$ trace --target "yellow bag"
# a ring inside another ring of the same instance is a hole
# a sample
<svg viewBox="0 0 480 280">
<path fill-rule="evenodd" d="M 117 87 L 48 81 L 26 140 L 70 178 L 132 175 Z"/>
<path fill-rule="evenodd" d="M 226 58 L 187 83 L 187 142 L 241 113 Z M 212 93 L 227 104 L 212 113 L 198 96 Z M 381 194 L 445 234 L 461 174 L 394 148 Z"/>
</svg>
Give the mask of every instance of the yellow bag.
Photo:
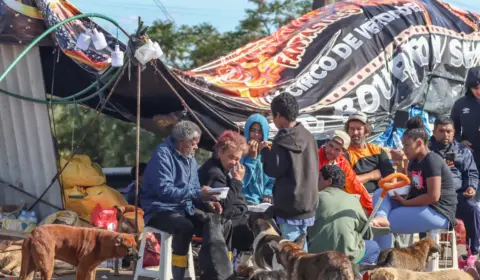
<svg viewBox="0 0 480 280">
<path fill-rule="evenodd" d="M 75 155 L 62 173 L 60 178 L 65 189 L 69 189 L 76 186 L 83 187 L 88 187 L 97 186 L 105 184 L 106 180 L 100 168 L 97 164 L 93 164 L 88 156 L 84 155 Z M 62 158 L 60 161 L 60 168 L 64 167 L 67 161 L 66 159 Z"/>
<path fill-rule="evenodd" d="M 65 208 L 75 212 L 83 219 L 90 221 L 91 217 L 90 218 L 91 213 L 98 203 L 103 208 L 108 208 L 116 206 L 126 206 L 128 203 L 120 192 L 104 184 L 99 186 L 95 186 L 83 189 L 79 188 L 73 188 L 65 189 Z M 79 195 L 80 192 L 83 195 Z"/>
</svg>

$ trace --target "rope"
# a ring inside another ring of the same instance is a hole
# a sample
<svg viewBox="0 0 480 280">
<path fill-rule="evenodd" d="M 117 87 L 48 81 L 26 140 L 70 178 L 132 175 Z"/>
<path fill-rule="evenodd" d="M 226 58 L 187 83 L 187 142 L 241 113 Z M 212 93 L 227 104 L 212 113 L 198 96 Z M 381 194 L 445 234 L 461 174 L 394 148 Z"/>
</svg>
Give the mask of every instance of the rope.
<svg viewBox="0 0 480 280">
<path fill-rule="evenodd" d="M 42 39 L 57 29 L 66 24 L 70 22 L 78 19 L 87 18 L 101 18 L 106 20 L 110 22 L 116 26 L 129 38 L 129 35 L 116 21 L 111 18 L 101 14 L 93 13 L 87 13 L 74 16 L 64 20 L 54 25 L 48 29 L 44 32 L 25 48 L 15 60 L 9 66 L 0 76 L 0 83 L 5 79 L 7 75 L 31 49 L 37 45 Z M 75 102 L 68 101 L 87 92 L 92 88 L 98 84 L 98 80 L 96 82 L 85 89 L 71 96 L 63 98 L 42 100 L 43 99 L 32 98 L 21 95 L 15 94 L 2 89 L 0 89 L 0 93 L 23 100 L 37 103 L 48 104 L 51 102 L 51 104 L 74 104 Z M 77 100 L 77 102 L 82 102 L 86 101 L 95 97 L 100 92 L 96 92 L 80 100 Z M 110 73 L 113 69 L 109 69 L 104 75 L 105 76 Z M 114 80 L 115 78 L 110 79 Z"/>
<path fill-rule="evenodd" d="M 88 129 L 80 141 L 75 148 L 67 161 L 63 167 L 56 174 L 53 178 L 50 184 L 40 196 L 36 200 L 29 208 L 28 211 L 31 211 L 36 205 L 43 197 L 53 185 L 60 175 L 65 169 L 71 161 L 78 150 L 87 137 L 89 133 L 92 129 L 94 124 L 98 120 L 99 116 L 105 107 L 116 88 L 122 77 L 126 68 L 125 66 L 122 66 L 120 75 L 117 78 L 105 101 L 103 105 L 99 102 L 95 109 L 97 112 L 96 116 L 92 120 L 89 125 Z M 101 107 L 98 111 L 98 109 L 101 105 Z"/>
<path fill-rule="evenodd" d="M 196 114 L 185 101 L 177 91 L 163 74 L 157 67 L 153 62 L 152 64 L 155 69 L 155 72 L 159 73 L 159 74 L 164 80 L 180 101 L 182 105 L 192 116 L 196 121 L 215 143 L 217 143 L 217 140 L 213 135 L 200 120 Z"/>
</svg>

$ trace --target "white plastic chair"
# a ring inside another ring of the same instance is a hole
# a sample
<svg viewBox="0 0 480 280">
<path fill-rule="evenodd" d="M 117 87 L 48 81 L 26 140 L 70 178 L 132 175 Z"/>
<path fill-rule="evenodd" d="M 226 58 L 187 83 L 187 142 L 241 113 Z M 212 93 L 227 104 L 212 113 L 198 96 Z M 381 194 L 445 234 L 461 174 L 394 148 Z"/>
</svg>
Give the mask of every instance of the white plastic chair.
<svg viewBox="0 0 480 280">
<path fill-rule="evenodd" d="M 154 228 L 150 227 L 145 227 L 144 230 L 140 246 L 139 255 L 140 257 L 137 263 L 136 269 L 135 271 L 134 280 L 138 280 L 138 276 L 153 278 L 160 280 L 172 280 L 172 250 L 171 245 L 172 239 L 172 235 Z M 143 257 L 145 249 L 146 243 L 146 239 L 147 233 L 155 233 L 160 234 L 161 238 L 160 263 L 159 267 L 143 268 Z M 185 274 L 185 278 L 195 279 L 195 272 L 193 260 L 192 248 L 190 243 L 188 255 L 188 267 Z"/>
<path fill-rule="evenodd" d="M 443 247 L 442 245 L 448 245 L 444 247 L 450 247 L 452 252 L 451 251 L 452 261 L 452 266 L 448 267 L 447 265 L 446 258 L 445 256 L 445 266 L 440 269 L 439 263 L 440 255 L 438 254 L 428 263 L 427 267 L 427 271 L 431 272 L 441 270 L 454 269 L 458 269 L 458 256 L 456 239 L 455 230 L 435 229 L 437 230 L 432 230 L 427 232 L 427 236 L 434 240 L 435 244 L 439 245 Z M 441 241 L 441 235 L 445 234 L 447 235 L 446 241 Z"/>
</svg>

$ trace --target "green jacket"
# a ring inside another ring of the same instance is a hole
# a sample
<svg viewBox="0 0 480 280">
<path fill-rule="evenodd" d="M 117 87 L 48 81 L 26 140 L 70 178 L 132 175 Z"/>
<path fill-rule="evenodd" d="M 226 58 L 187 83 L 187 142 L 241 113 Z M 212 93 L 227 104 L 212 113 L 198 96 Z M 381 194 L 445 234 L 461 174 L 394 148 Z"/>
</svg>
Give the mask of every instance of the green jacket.
<svg viewBox="0 0 480 280">
<path fill-rule="evenodd" d="M 309 245 L 309 253 L 318 253 L 333 250 L 345 253 L 346 255 L 354 258 L 353 263 L 359 263 L 362 259 L 365 252 L 365 242 L 360 234 L 364 226 L 368 220 L 358 199 L 354 196 L 338 188 L 329 187 L 319 193 L 319 201 L 316 213 L 314 225 L 308 229 Z M 373 236 L 369 227 L 365 235 L 368 240 Z"/>
</svg>

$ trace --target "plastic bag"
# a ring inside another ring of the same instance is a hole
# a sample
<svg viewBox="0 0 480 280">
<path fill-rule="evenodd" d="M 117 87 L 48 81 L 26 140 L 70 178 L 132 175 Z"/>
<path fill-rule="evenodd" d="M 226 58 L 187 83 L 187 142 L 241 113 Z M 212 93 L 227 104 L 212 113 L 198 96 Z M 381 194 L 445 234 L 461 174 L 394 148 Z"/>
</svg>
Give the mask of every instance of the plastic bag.
<svg viewBox="0 0 480 280">
<path fill-rule="evenodd" d="M 124 206 L 128 205 L 124 197 L 116 190 L 105 185 L 102 185 L 83 189 L 80 188 L 83 193 L 80 197 L 76 194 L 78 189 L 76 188 L 65 189 L 65 208 L 72 211 L 76 212 L 80 217 L 86 220 L 91 221 L 91 214 L 98 203 L 102 208 L 110 208 L 116 206 Z"/>
<path fill-rule="evenodd" d="M 64 188 L 67 189 L 72 188 L 76 186 L 83 187 L 88 187 L 97 186 L 105 184 L 106 180 L 104 175 L 98 165 L 93 163 L 89 157 L 85 155 L 75 155 L 70 162 L 63 171 L 60 177 Z M 60 169 L 64 167 L 67 162 L 63 157 L 60 161 Z"/>
<path fill-rule="evenodd" d="M 98 203 L 97 205 L 94 209 L 91 215 L 91 221 L 94 226 L 103 228 L 110 231 L 116 231 L 118 226 L 117 215 L 117 209 L 112 207 L 113 208 L 102 208 Z"/>
<path fill-rule="evenodd" d="M 156 234 L 148 233 L 147 233 L 144 253 L 143 260 L 143 264 L 142 264 L 144 268 L 148 267 L 152 267 L 159 266 L 160 260 L 160 250 L 161 246 Z"/>
</svg>

